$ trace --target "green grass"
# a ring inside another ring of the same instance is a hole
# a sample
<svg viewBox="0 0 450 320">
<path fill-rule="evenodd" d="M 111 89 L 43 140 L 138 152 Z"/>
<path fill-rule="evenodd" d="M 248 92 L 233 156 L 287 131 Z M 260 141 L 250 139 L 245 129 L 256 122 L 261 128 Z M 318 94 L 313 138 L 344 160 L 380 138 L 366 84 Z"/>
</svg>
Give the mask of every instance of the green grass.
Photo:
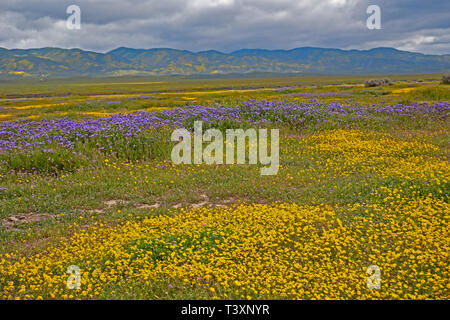
<svg viewBox="0 0 450 320">
<path fill-rule="evenodd" d="M 404 104 L 408 104 L 412 103 L 416 101 L 446 101 L 450 100 L 450 87 L 447 85 L 436 85 L 426 88 L 419 88 L 411 91 L 403 96 L 402 103 Z"/>
<path fill-rule="evenodd" d="M 285 99 L 291 101 L 305 101 L 309 98 L 295 95 L 304 92 L 335 92 L 340 91 L 351 95 L 341 99 L 340 101 L 375 103 L 383 102 L 391 89 L 418 86 L 410 81 L 427 80 L 422 84 L 437 83 L 441 76 L 436 74 L 429 75 L 394 75 L 389 77 L 397 82 L 393 87 L 365 88 L 360 86 L 367 80 L 378 77 L 362 76 L 329 77 L 321 76 L 254 78 L 228 78 L 224 77 L 198 78 L 188 78 L 179 76 L 165 77 L 130 77 L 87 79 L 65 79 L 40 81 L 36 80 L 2 81 L 0 87 L 0 121 L 9 121 L 26 117 L 52 119 L 65 116 L 75 119 L 81 119 L 92 115 L 81 114 L 84 112 L 108 112 L 112 113 L 125 112 L 150 108 L 167 108 L 182 107 L 192 104 L 214 104 L 233 105 L 251 99 Z M 322 97 L 321 101 L 334 101 L 337 97 Z M 401 98 L 391 98 L 391 102 L 398 102 Z M 252 90 L 242 92 L 232 90 Z M 28 109 L 15 109 L 24 107 Z"/>
</svg>

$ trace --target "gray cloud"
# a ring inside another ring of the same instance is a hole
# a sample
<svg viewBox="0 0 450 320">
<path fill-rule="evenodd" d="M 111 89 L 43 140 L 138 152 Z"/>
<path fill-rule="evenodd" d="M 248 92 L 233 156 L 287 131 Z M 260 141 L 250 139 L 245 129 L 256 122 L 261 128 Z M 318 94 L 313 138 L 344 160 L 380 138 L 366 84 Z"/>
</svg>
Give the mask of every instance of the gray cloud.
<svg viewBox="0 0 450 320">
<path fill-rule="evenodd" d="M 2 0 L 0 4 L 0 46 L 8 48 L 24 48 L 49 46 L 84 49 L 104 52 L 120 46 L 139 48 L 168 47 L 197 51 L 213 49 L 227 52 L 242 48 L 286 49 L 303 46 L 336 47 L 346 49 L 365 49 L 380 46 L 391 46 L 399 49 L 437 54 L 450 54 L 450 2 L 444 0 L 291 0 L 86 0 Z M 66 9 L 72 3 L 81 7 L 82 30 L 70 30 L 65 27 Z M 382 30 L 367 30 L 366 25 L 366 9 L 371 3 L 381 6 Z"/>
</svg>

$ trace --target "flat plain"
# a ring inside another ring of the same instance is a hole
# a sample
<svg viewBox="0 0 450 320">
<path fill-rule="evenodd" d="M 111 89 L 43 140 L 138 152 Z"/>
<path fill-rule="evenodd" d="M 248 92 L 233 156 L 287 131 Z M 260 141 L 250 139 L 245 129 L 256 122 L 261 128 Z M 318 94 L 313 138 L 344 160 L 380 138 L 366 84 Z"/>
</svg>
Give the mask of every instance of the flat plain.
<svg viewBox="0 0 450 320">
<path fill-rule="evenodd" d="M 148 77 L 5 82 L 0 85 L 0 299 L 364 299 L 449 299 L 449 293 L 449 142 L 450 86 L 439 83 L 440 75 L 389 76 L 394 85 L 368 88 L 363 85 L 369 77 L 203 78 Z M 214 128 L 276 128 L 280 130 L 280 168 L 276 176 L 261 176 L 258 165 L 176 165 L 172 163 L 170 133 L 177 127 L 191 128 L 197 119 Z M 67 267 L 77 265 L 81 271 L 81 286 L 78 291 L 67 288 Z M 367 287 L 369 266 L 380 268 L 381 288 L 372 290 Z"/>
</svg>

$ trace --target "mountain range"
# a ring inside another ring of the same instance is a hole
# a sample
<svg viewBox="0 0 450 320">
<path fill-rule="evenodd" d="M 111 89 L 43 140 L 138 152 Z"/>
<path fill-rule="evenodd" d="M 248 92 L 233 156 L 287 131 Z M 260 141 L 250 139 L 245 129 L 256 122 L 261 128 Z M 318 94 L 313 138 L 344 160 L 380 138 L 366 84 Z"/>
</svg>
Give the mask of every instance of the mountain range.
<svg viewBox="0 0 450 320">
<path fill-rule="evenodd" d="M 10 49 L 0 48 L 0 78 L 20 78 L 24 77 L 39 78 L 55 77 L 145 75 L 186 75 L 239 74 L 259 72 L 280 73 L 343 75 L 360 74 L 402 74 L 425 73 L 445 73 L 450 71 L 450 55 L 429 55 L 381 47 L 368 50 L 347 50 L 311 47 L 304 47 L 288 50 L 243 49 L 229 53 L 223 53 L 215 50 L 196 52 L 164 48 L 146 49 L 137 49 L 121 47 L 105 53 L 73 49 L 52 48 L 48 47 L 33 49 Z"/>
</svg>

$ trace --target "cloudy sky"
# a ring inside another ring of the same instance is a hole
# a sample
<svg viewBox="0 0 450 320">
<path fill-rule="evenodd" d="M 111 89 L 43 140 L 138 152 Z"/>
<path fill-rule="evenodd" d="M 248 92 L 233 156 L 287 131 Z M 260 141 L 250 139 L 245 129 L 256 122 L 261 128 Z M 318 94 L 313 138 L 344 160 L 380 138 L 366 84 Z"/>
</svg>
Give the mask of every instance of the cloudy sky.
<svg viewBox="0 0 450 320">
<path fill-rule="evenodd" d="M 50 46 L 68 48 L 79 48 L 103 52 L 122 46 L 137 48 L 166 47 L 199 51 L 212 49 L 228 52 L 243 48 L 288 49 L 304 46 L 315 46 L 348 49 L 366 49 L 381 46 L 395 47 L 399 49 L 432 54 L 450 54 L 450 1 L 445 0 L 258 0 L 31 0 L 0 0 L 0 47 L 13 48 L 30 48 Z M 81 8 L 81 30 L 71 30 L 66 27 L 67 7 L 74 4 Z M 368 16 L 366 12 L 368 5 L 378 5 L 381 9 L 381 30 L 369 30 L 366 25 Z"/>
</svg>

